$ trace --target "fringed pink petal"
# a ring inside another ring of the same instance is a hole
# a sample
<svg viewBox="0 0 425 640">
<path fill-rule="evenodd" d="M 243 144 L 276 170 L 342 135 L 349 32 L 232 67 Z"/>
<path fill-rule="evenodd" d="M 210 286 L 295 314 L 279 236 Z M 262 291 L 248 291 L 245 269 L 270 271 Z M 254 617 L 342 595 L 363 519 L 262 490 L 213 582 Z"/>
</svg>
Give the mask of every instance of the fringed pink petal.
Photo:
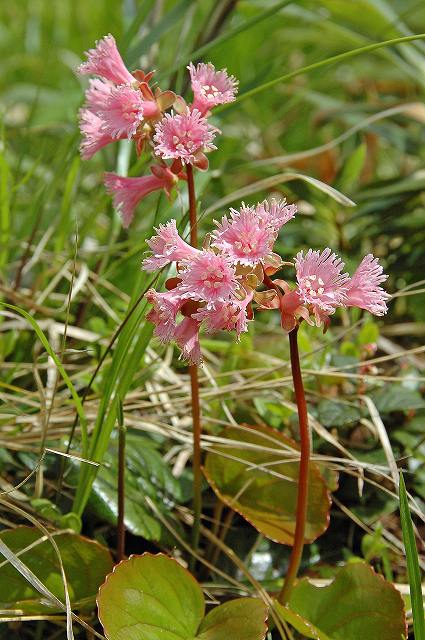
<svg viewBox="0 0 425 640">
<path fill-rule="evenodd" d="M 185 114 L 165 114 L 162 120 L 156 125 L 154 139 L 155 144 L 154 153 L 164 159 L 180 159 L 183 164 L 195 164 L 199 158 L 200 152 L 207 152 L 216 149 L 213 143 L 214 138 L 218 130 L 208 123 L 198 110 L 191 111 L 187 110 Z"/>
<path fill-rule="evenodd" d="M 237 93 L 238 82 L 234 76 L 229 76 L 226 69 L 216 71 L 215 67 L 210 63 L 200 63 L 195 67 L 191 62 L 188 67 L 191 79 L 191 84 L 194 95 L 192 109 L 198 109 L 203 116 L 212 108 L 220 104 L 228 103 L 234 101 Z"/>
<path fill-rule="evenodd" d="M 347 306 L 356 306 L 366 310 L 375 315 L 380 316 L 384 315 L 387 311 L 387 306 L 386 301 L 391 297 L 380 285 L 387 280 L 388 276 L 383 273 L 383 267 L 379 264 L 379 260 L 370 253 L 364 257 L 356 271 L 348 283 L 347 298 L 345 304 Z"/>
<path fill-rule="evenodd" d="M 97 75 L 116 84 L 132 83 L 135 79 L 126 67 L 117 48 L 115 38 L 110 34 L 96 42 L 96 47 L 86 51 L 87 61 L 81 64 L 78 69 L 79 73 L 87 75 Z"/>
<path fill-rule="evenodd" d="M 199 334 L 200 322 L 190 317 L 185 317 L 177 327 L 174 336 L 176 343 L 182 351 L 182 357 L 187 360 L 191 364 L 200 364 L 202 360 L 202 356 L 199 339 Z"/>
<path fill-rule="evenodd" d="M 201 252 L 192 247 L 181 238 L 177 230 L 176 221 L 173 219 L 164 225 L 161 224 L 156 230 L 158 234 L 146 242 L 152 251 L 152 255 L 143 261 L 143 268 L 147 271 L 155 271 L 175 261 L 189 260 Z"/>
</svg>

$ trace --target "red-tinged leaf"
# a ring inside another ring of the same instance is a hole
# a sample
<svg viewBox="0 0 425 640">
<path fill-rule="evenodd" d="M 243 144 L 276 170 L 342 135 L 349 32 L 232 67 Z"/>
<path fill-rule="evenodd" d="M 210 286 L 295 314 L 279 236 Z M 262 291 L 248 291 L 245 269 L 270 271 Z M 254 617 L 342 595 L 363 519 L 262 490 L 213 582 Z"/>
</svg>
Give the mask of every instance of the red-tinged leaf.
<svg viewBox="0 0 425 640">
<path fill-rule="evenodd" d="M 60 553 L 67 581 L 71 604 L 74 609 L 89 610 L 94 607 L 96 594 L 100 585 L 112 568 L 113 564 L 111 555 L 107 549 L 96 542 L 73 533 L 66 532 L 53 536 Z M 19 555 L 20 559 L 58 599 L 64 602 L 64 591 L 58 557 L 49 539 L 37 544 L 38 539 L 42 538 L 42 534 L 36 527 L 20 526 L 14 529 L 5 530 L 0 533 L 1 540 L 16 554 L 30 546 L 29 550 Z M 26 613 L 55 612 L 54 608 L 45 604 L 41 595 L 11 564 L 6 564 L 0 571 L 0 599 L 3 609 L 19 609 Z"/>
<path fill-rule="evenodd" d="M 299 463 L 296 459 L 299 455 L 298 445 L 276 430 L 261 426 L 249 427 L 228 427 L 221 435 L 230 444 L 217 444 L 208 452 L 204 471 L 208 481 L 220 499 L 250 522 L 257 530 L 276 542 L 292 545 L 295 527 L 296 515 L 297 485 Z M 311 463 L 309 477 L 309 495 L 305 542 L 312 542 L 327 529 L 329 519 L 330 497 L 318 464 Z"/>
<path fill-rule="evenodd" d="M 342 568 L 331 584 L 325 587 L 316 587 L 306 579 L 300 580 L 293 589 L 289 604 L 290 609 L 301 617 L 303 626 L 297 626 L 297 621 L 289 621 L 281 607 L 276 607 L 276 612 L 308 638 L 319 640 L 357 640 L 361 639 L 400 640 L 408 635 L 402 597 L 392 584 L 386 581 L 365 563 L 353 563 Z M 311 624 L 310 635 L 305 632 Z"/>
<path fill-rule="evenodd" d="M 267 609 L 261 600 L 253 598 L 240 598 L 225 603 L 211 610 L 204 619 L 200 627 L 196 638 L 200 640 L 262 640 L 266 637 L 267 627 L 266 623 L 267 617 Z"/>
<path fill-rule="evenodd" d="M 230 640 L 264 640 L 266 633 L 267 608 L 262 601 L 252 598 L 237 599 L 216 607 L 205 616 L 205 602 L 201 588 L 193 576 L 176 561 L 162 554 L 155 555 L 146 553 L 141 556 L 131 556 L 129 560 L 121 562 L 108 577 L 100 589 L 98 599 L 99 617 L 108 640 Z"/>
</svg>

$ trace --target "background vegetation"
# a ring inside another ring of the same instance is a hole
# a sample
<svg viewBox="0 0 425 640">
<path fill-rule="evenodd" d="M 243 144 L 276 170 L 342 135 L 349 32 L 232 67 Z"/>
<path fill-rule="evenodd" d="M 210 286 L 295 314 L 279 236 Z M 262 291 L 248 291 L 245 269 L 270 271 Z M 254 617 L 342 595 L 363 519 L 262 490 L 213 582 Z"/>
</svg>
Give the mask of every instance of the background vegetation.
<svg viewBox="0 0 425 640">
<path fill-rule="evenodd" d="M 143 323 L 144 303 L 127 315 L 149 282 L 139 266 L 154 225 L 175 215 L 180 220 L 188 207 L 185 192 L 171 202 L 153 195 L 142 204 L 130 229 L 124 232 L 101 183 L 104 169 L 137 175 L 145 168 L 126 142 L 109 147 L 89 162 L 80 162 L 77 115 L 86 81 L 75 74 L 83 53 L 101 36 L 113 32 L 129 68 L 157 69 L 157 82 L 184 95 L 189 91 L 185 66 L 191 60 L 209 60 L 239 77 L 241 94 L 294 70 L 360 46 L 425 31 L 425 6 L 416 0 L 297 0 L 292 2 L 238 1 L 84 0 L 25 0 L 0 4 L 1 105 L 0 206 L 0 301 L 19 308 L 3 307 L 0 318 L 0 523 L 5 530 L 20 524 L 72 528 L 114 550 L 116 542 L 117 426 L 121 412 L 127 431 L 126 524 L 129 532 L 126 553 L 173 548 L 188 560 L 186 544 L 191 485 L 191 442 L 187 369 L 175 352 L 150 340 L 151 328 Z M 225 208 L 278 193 L 299 204 L 300 214 L 280 235 L 279 252 L 290 260 L 299 248 L 330 246 L 344 257 L 350 270 L 370 250 L 380 258 L 390 276 L 387 287 L 394 296 L 387 318 L 376 322 L 353 312 L 339 315 L 326 336 L 304 325 L 300 332 L 304 372 L 314 424 L 316 453 L 331 458 L 341 474 L 327 533 L 310 547 L 302 571 L 318 578 L 330 578 L 337 563 L 362 556 L 391 581 L 407 583 L 396 494 L 392 478 L 397 467 L 403 467 L 418 534 L 425 497 L 424 381 L 425 153 L 425 41 L 419 40 L 363 55 L 299 75 L 218 111 L 213 120 L 223 133 L 210 160 L 211 172 L 196 175 L 205 232 Z M 259 314 L 240 344 L 223 335 L 203 341 L 202 394 L 206 452 L 223 426 L 230 423 L 269 424 L 297 438 L 286 341 L 273 314 Z M 235 550 L 253 576 L 271 590 L 289 553 L 287 548 L 267 540 L 241 519 L 228 513 L 225 528 L 217 533 Z M 66 638 L 64 615 L 53 620 L 37 605 L 23 614 L 14 610 L 22 585 L 11 595 L 6 571 L 0 567 L 1 638 Z M 242 581 L 241 571 L 204 538 L 203 549 L 226 574 Z M 341 191 L 357 205 L 352 207 L 299 175 L 315 178 Z M 205 526 L 214 529 L 213 493 L 205 486 Z M 77 459 L 96 460 L 102 467 L 95 480 L 95 466 Z M 111 347 L 116 330 L 126 318 L 125 326 Z M 76 590 L 79 600 L 94 595 Z M 87 631 L 75 624 L 77 638 Z"/>
</svg>

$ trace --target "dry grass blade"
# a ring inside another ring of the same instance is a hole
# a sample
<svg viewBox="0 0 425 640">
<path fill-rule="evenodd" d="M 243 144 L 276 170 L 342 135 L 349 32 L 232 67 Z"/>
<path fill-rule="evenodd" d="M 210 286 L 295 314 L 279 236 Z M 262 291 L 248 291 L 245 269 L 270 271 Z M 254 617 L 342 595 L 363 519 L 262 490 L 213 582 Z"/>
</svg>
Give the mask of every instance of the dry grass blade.
<svg viewBox="0 0 425 640">
<path fill-rule="evenodd" d="M 371 398 L 367 396 L 361 395 L 360 398 L 364 401 L 368 408 L 370 416 L 377 431 L 377 433 L 386 457 L 395 488 L 397 489 L 399 480 L 399 472 L 387 431 L 375 404 Z"/>
<path fill-rule="evenodd" d="M 202 217 L 209 215 L 233 202 L 238 201 L 250 195 L 266 190 L 270 189 L 282 183 L 295 180 L 300 180 L 311 184 L 318 189 L 324 192 L 341 204 L 348 206 L 355 206 L 354 202 L 334 188 L 317 179 L 311 177 L 300 173 L 289 172 L 285 172 L 257 181 L 252 184 L 235 191 L 228 195 L 218 200 L 203 212 Z"/>
</svg>

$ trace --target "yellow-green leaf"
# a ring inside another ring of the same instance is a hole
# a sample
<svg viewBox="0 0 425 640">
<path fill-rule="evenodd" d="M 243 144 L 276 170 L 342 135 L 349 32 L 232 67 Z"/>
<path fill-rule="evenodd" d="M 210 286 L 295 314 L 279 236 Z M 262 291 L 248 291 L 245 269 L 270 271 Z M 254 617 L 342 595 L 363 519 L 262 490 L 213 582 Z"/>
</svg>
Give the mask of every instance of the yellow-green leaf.
<svg viewBox="0 0 425 640">
<path fill-rule="evenodd" d="M 255 528 L 269 538 L 280 543 L 292 545 L 295 528 L 299 464 L 298 460 L 299 452 L 297 444 L 276 430 L 263 426 L 247 427 L 228 427 L 220 436 L 230 442 L 216 445 L 208 452 L 204 471 L 208 481 L 220 499 L 250 522 Z M 329 519 L 330 497 L 318 464 L 311 463 L 309 475 L 309 495 L 305 542 L 312 542 L 327 529 Z"/>
</svg>

